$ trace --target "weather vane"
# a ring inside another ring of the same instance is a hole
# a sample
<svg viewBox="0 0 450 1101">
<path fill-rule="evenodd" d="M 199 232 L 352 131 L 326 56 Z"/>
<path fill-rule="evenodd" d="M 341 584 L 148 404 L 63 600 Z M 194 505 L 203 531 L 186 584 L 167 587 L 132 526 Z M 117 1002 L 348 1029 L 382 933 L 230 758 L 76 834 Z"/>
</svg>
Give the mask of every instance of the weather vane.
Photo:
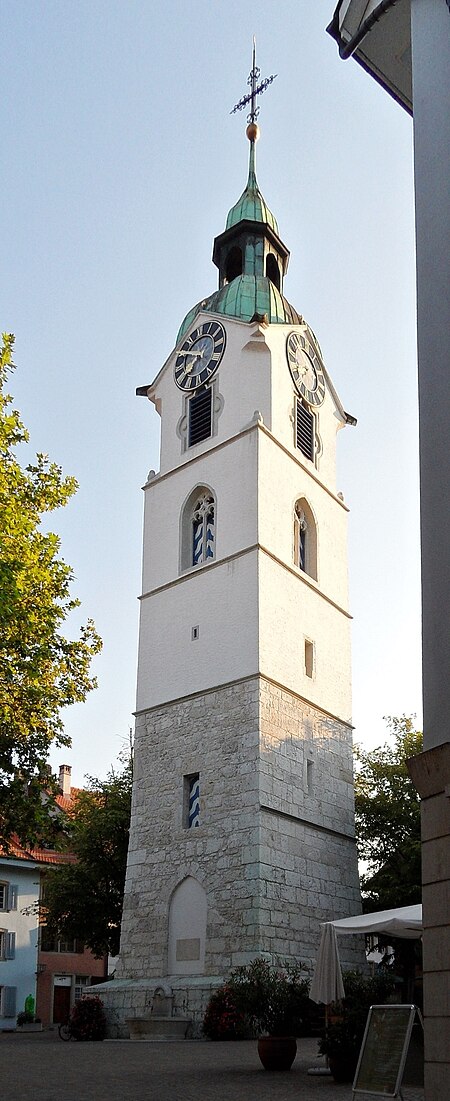
<svg viewBox="0 0 450 1101">
<path fill-rule="evenodd" d="M 230 113 L 234 113 L 243 109 L 249 104 L 251 104 L 251 109 L 247 119 L 248 124 L 255 124 L 260 110 L 259 105 L 256 104 L 256 97 L 264 92 L 267 88 L 276 78 L 277 74 L 272 75 L 259 81 L 260 75 L 260 69 L 256 65 L 256 45 L 255 36 L 253 38 L 252 68 L 248 78 L 247 83 L 251 88 L 251 92 L 242 98 L 234 107 Z"/>
</svg>

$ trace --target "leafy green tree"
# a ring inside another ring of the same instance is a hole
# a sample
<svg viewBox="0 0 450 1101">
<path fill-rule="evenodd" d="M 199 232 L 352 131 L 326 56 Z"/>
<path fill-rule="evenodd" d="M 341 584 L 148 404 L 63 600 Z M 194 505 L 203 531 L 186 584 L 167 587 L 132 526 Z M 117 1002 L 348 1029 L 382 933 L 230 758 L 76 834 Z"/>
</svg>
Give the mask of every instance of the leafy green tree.
<svg viewBox="0 0 450 1101">
<path fill-rule="evenodd" d="M 407 759 L 422 751 L 422 733 L 416 730 L 412 718 L 403 715 L 399 718 L 391 717 L 386 719 L 392 740 L 371 751 L 364 751 L 360 745 L 356 747 L 355 803 L 357 844 L 360 858 L 367 862 L 367 872 L 362 878 L 364 908 L 369 911 L 408 905 L 421 901 L 421 868 L 420 799 L 407 770 Z"/>
<path fill-rule="evenodd" d="M 115 955 L 119 949 L 120 932 L 128 843 L 131 804 L 132 766 L 129 758 L 120 772 L 110 771 L 106 780 L 102 782 L 94 778 L 89 778 L 89 789 L 79 792 L 67 826 L 65 848 L 77 857 L 77 862 L 52 868 L 46 876 L 42 913 L 50 936 L 81 940 L 98 957 L 108 953 Z"/>
<path fill-rule="evenodd" d="M 43 454 L 37 454 L 35 463 L 22 468 L 16 456 L 16 449 L 28 441 L 29 436 L 5 389 L 9 373 L 14 370 L 13 357 L 14 336 L 3 333 L 0 358 L 0 841 L 6 846 L 13 832 L 26 844 L 43 835 L 51 822 L 49 814 L 51 800 L 41 797 L 50 745 L 70 745 L 60 715 L 61 708 L 83 700 L 97 682 L 90 675 L 91 659 L 102 646 L 92 621 L 88 620 L 78 639 L 68 640 L 60 631 L 68 615 L 80 602 L 69 595 L 73 571 L 59 556 L 60 542 L 56 535 L 41 529 L 42 517 L 67 503 L 78 486 L 73 477 L 64 477 L 60 468 Z"/>
</svg>

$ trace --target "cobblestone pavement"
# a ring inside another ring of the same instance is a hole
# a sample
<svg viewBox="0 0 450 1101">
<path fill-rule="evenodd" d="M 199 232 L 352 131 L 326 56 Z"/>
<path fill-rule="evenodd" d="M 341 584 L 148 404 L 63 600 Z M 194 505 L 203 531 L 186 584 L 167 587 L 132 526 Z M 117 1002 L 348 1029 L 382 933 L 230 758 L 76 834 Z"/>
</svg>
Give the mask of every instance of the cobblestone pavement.
<svg viewBox="0 0 450 1101">
<path fill-rule="evenodd" d="M 201 1101 L 307 1101 L 352 1101 L 351 1085 L 337 1084 L 328 1076 L 308 1075 L 308 1068 L 322 1066 L 324 1061 L 317 1056 L 317 1041 L 311 1038 L 298 1040 L 298 1053 L 291 1071 L 287 1073 L 268 1073 L 261 1068 L 254 1041 L 233 1043 L 196 1042 L 170 1043 L 115 1041 L 92 1043 L 62 1042 L 54 1031 L 34 1035 L 0 1034 L 0 1077 L 2 1096 L 35 1101 Z M 424 1101 L 423 1089 L 404 1086 L 403 1091 L 404 1101 Z"/>
</svg>

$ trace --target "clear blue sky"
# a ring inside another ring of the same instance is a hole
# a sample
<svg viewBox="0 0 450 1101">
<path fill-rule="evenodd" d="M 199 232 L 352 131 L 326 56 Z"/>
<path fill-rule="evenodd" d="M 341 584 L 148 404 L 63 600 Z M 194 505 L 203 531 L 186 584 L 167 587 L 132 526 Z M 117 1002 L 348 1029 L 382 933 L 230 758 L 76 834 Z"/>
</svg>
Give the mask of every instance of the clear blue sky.
<svg viewBox="0 0 450 1101">
<path fill-rule="evenodd" d="M 245 186 L 248 154 L 244 114 L 230 115 L 231 108 L 245 92 L 254 33 L 262 75 L 279 74 L 261 100 L 258 181 L 292 256 L 284 292 L 317 333 L 327 366 L 346 409 L 359 421 L 339 436 L 339 485 L 351 509 L 349 557 L 353 642 L 354 719 L 357 739 L 370 746 L 385 740 L 384 714 L 421 712 L 418 491 L 412 120 L 352 61 L 342 63 L 326 30 L 335 0 L 227 0 L 88 0 L 0 0 L 2 55 L 2 108 L 0 323 L 16 334 L 16 371 L 11 389 L 30 433 L 33 451 L 44 450 L 81 484 L 77 497 L 52 522 L 61 536 L 63 557 L 73 566 L 82 606 L 78 622 L 92 615 L 105 643 L 96 665 L 99 689 L 64 715 L 74 748 L 53 753 L 53 763 L 70 762 L 77 783 L 86 772 L 104 776 L 127 737 L 134 705 L 141 550 L 142 486 L 149 468 L 158 468 L 158 417 L 148 402 L 135 397 L 135 387 L 152 379 L 172 349 L 182 317 L 197 300 L 216 289 L 216 270 L 211 262 L 212 238 L 224 229 L 226 214 Z"/>
</svg>

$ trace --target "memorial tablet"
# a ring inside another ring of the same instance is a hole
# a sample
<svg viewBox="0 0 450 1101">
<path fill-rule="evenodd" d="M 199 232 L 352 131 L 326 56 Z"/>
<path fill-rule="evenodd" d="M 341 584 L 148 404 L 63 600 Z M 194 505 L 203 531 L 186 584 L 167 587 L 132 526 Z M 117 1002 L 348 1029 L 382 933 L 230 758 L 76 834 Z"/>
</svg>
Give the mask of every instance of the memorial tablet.
<svg viewBox="0 0 450 1101">
<path fill-rule="evenodd" d="M 368 1093 L 385 1097 L 401 1097 L 401 1086 L 416 1009 L 415 1005 L 378 1005 L 370 1008 L 353 1084 L 353 1094 Z"/>
</svg>

